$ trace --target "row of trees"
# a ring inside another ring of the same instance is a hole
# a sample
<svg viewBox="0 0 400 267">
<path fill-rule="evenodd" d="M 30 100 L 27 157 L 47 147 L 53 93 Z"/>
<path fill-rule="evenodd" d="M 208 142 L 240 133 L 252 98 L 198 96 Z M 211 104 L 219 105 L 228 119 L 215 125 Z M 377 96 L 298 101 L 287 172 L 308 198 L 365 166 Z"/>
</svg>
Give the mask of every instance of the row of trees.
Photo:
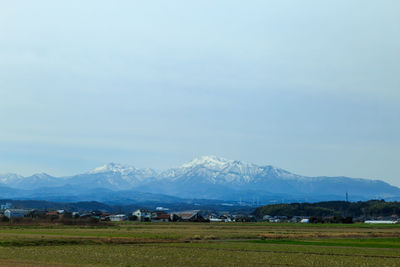
<svg viewBox="0 0 400 267">
<path fill-rule="evenodd" d="M 256 217 L 261 218 L 265 215 L 278 216 L 286 216 L 290 217 L 297 216 L 308 216 L 325 217 L 329 216 L 352 217 L 356 218 L 363 217 L 367 218 L 372 217 L 378 217 L 382 216 L 385 217 L 395 215 L 400 216 L 400 202 L 386 202 L 383 200 L 371 200 L 369 201 L 350 202 L 342 201 L 332 201 L 313 203 L 303 203 L 277 204 L 267 205 L 256 209 L 253 213 Z"/>
</svg>

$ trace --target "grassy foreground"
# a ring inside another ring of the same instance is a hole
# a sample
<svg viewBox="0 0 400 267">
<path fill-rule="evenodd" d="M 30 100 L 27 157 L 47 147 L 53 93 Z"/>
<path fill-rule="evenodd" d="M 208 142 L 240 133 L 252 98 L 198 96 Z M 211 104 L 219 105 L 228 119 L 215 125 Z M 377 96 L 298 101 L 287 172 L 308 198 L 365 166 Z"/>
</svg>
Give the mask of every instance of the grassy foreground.
<svg viewBox="0 0 400 267">
<path fill-rule="evenodd" d="M 400 266 L 400 225 L 310 225 L 288 224 L 244 223 L 123 223 L 106 226 L 18 225 L 0 225 L 0 266 L 167 266 L 252 266 L 256 265 L 267 266 Z"/>
</svg>

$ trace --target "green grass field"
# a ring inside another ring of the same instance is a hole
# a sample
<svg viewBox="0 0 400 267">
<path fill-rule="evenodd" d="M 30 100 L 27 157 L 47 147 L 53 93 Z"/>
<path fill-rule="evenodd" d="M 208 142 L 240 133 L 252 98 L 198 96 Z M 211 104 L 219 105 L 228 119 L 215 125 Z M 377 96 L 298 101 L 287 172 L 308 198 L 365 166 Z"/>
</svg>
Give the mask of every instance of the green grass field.
<svg viewBox="0 0 400 267">
<path fill-rule="evenodd" d="M 248 223 L 117 223 L 109 226 L 78 226 L 44 225 L 21 226 L 5 225 L 0 226 L 0 266 L 167 266 L 332 266 L 400 266 L 400 225 L 332 225 L 326 224 L 320 225 Z"/>
</svg>

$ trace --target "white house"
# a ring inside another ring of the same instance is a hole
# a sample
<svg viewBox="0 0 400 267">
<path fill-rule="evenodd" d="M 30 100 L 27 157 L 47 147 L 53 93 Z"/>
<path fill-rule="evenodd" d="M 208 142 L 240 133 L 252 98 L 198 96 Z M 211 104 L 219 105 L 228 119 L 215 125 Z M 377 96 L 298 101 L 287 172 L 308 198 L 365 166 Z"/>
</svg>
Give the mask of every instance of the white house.
<svg viewBox="0 0 400 267">
<path fill-rule="evenodd" d="M 132 216 L 136 216 L 137 217 L 139 221 L 150 221 L 151 219 L 151 212 L 149 210 L 143 209 L 139 209 L 135 211 L 132 214 Z"/>
<path fill-rule="evenodd" d="M 8 209 L 4 211 L 4 215 L 8 218 L 10 219 L 13 218 L 23 218 L 26 214 L 30 212 L 30 210 L 20 209 Z"/>
</svg>

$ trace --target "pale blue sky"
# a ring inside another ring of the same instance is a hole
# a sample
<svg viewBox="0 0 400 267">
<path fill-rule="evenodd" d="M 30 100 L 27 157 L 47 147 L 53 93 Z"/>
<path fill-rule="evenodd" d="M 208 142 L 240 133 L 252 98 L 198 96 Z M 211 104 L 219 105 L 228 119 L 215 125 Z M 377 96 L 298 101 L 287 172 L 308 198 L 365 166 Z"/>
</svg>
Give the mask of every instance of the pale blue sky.
<svg viewBox="0 0 400 267">
<path fill-rule="evenodd" d="M 288 0 L 264 1 L 42 1 L 0 1 L 0 173 L 13 172 L 28 175 L 37 172 L 47 172 L 53 175 L 68 175 L 82 172 L 111 161 L 142 167 L 161 169 L 177 166 L 197 156 L 212 155 L 264 164 L 270 164 L 304 175 L 343 175 L 355 177 L 378 178 L 400 186 L 400 18 L 400 1 L 377 0 L 307 1 Z"/>
</svg>

